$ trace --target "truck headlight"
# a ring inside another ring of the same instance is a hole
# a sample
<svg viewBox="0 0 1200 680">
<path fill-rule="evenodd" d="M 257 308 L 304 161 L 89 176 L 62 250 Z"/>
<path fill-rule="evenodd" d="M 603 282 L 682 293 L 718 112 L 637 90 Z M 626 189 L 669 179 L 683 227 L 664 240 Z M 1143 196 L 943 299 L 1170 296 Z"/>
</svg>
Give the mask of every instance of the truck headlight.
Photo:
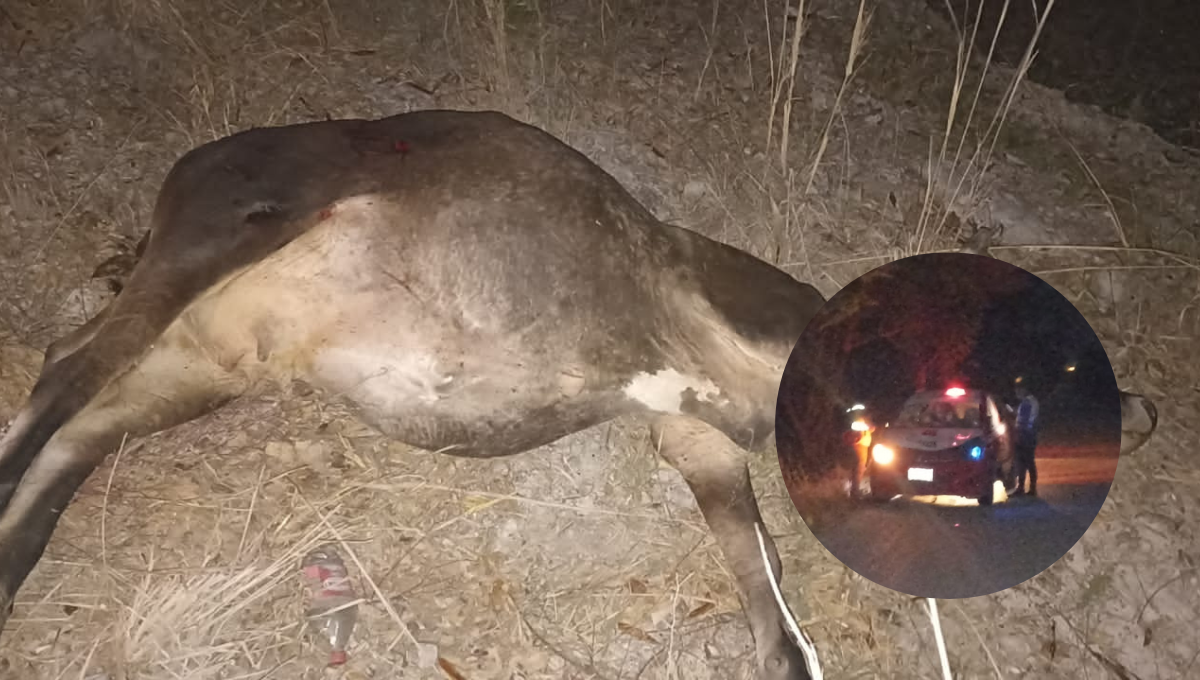
<svg viewBox="0 0 1200 680">
<path fill-rule="evenodd" d="M 888 465 L 892 463 L 895 457 L 895 453 L 893 449 L 883 444 L 876 444 L 872 449 L 872 457 L 875 462 L 882 465 Z"/>
</svg>

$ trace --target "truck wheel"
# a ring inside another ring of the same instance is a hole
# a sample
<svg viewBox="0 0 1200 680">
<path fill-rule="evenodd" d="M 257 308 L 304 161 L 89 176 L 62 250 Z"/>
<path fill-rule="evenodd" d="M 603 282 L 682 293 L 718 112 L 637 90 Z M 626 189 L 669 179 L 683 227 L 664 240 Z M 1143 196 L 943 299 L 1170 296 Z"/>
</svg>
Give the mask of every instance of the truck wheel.
<svg viewBox="0 0 1200 680">
<path fill-rule="evenodd" d="M 989 463 L 987 472 L 984 477 L 983 487 L 980 490 L 980 494 L 977 499 L 980 506 L 983 507 L 991 506 L 993 502 L 994 492 L 994 482 L 997 478 L 998 470 L 994 459 Z"/>
<path fill-rule="evenodd" d="M 989 485 L 987 490 L 980 495 L 978 499 L 978 504 L 982 507 L 992 506 L 994 491 L 991 484 Z"/>
<path fill-rule="evenodd" d="M 872 479 L 870 483 L 869 499 L 874 502 L 885 502 L 889 500 L 895 495 L 895 491 L 889 488 L 884 484 L 878 484 Z"/>
</svg>

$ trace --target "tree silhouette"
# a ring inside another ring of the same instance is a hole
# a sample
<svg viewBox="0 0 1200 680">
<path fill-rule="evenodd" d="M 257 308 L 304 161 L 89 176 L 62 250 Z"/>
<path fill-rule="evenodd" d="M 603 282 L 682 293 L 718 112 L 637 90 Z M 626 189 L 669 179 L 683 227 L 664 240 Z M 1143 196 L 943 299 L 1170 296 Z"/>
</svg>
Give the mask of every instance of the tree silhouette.
<svg viewBox="0 0 1200 680">
<path fill-rule="evenodd" d="M 864 392 L 884 399 L 872 408 L 895 406 L 914 391 L 939 388 L 947 382 L 967 378 L 966 364 L 981 334 L 985 312 L 996 299 L 1018 294 L 1037 279 L 1008 264 L 987 257 L 957 254 L 930 254 L 899 260 L 860 277 L 834 295 L 807 328 L 790 357 L 780 388 L 778 444 L 786 475 L 808 476 L 821 474 L 844 458 L 840 439 L 845 409 Z"/>
<path fill-rule="evenodd" d="M 882 339 L 899 350 L 911 368 L 913 390 L 932 389 L 952 380 L 963 378 L 963 364 L 972 351 L 981 330 L 984 312 L 993 300 L 1019 291 L 1028 285 L 1029 277 L 1003 262 L 980 256 L 934 254 L 909 258 L 870 272 L 843 289 L 829 304 L 838 306 L 827 316 L 823 314 L 816 329 L 823 352 L 834 362 L 847 360 L 855 350 Z"/>
</svg>

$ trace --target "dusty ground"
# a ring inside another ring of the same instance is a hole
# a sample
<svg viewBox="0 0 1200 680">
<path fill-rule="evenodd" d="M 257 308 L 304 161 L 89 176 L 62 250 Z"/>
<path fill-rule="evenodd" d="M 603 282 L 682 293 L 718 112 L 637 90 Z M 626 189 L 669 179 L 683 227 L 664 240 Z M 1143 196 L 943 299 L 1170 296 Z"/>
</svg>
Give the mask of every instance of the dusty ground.
<svg viewBox="0 0 1200 680">
<path fill-rule="evenodd" d="M 1047 21 L 1044 39 L 1039 42 L 1039 58 L 1030 72 L 1030 80 L 1062 90 L 1071 101 L 1096 106 L 1109 113 L 1145 123 L 1163 137 L 1200 152 L 1200 51 L 1191 37 L 1200 25 L 1200 6 L 1190 0 L 1142 0 L 1134 4 L 1115 0 L 1057 0 Z M 997 54 L 1003 63 L 1014 65 L 1020 60 L 1043 3 L 1009 2 Z M 1004 8 L 1004 2 L 971 0 L 925 0 L 934 11 L 944 12 L 949 4 L 959 17 L 972 17 L 982 3 L 984 10 L 980 31 L 992 34 Z"/>
<path fill-rule="evenodd" d="M 942 603 L 950 660 L 960 677 L 1187 678 L 1198 673 L 1200 474 L 1195 463 L 1197 308 L 1200 162 L 1139 126 L 1076 107 L 1053 91 L 1024 85 L 1005 121 L 993 158 L 971 191 L 952 197 L 946 168 L 929 171 L 930 149 L 941 145 L 955 69 L 956 36 L 918 3 L 875 2 L 858 71 L 839 98 L 858 6 L 834 0 L 807 2 L 786 154 L 790 174 L 779 171 L 781 118 L 767 135 L 786 7 L 780 2 L 637 3 L 620 0 L 521 1 L 480 3 L 285 0 L 244 4 L 178 0 L 11 0 L 0 11 L 0 421 L 12 416 L 31 385 L 45 344 L 96 311 L 111 293 L 109 280 L 90 278 L 95 266 L 130 247 L 145 227 L 155 190 L 174 159 L 195 144 L 253 125 L 392 113 L 422 107 L 497 108 L 548 128 L 608 168 L 657 214 L 756 252 L 829 293 L 896 254 L 950 245 L 961 223 L 996 221 L 1006 225 L 1004 258 L 1040 274 L 1077 304 L 1105 342 L 1120 382 L 1157 398 L 1162 421 L 1157 439 L 1121 466 L 1105 507 L 1078 546 L 1043 574 L 994 596 Z M 290 395 L 231 406 L 218 415 L 128 446 L 87 483 L 20 597 L 0 648 L 0 678 L 315 678 L 322 658 L 301 633 L 295 554 L 334 526 L 362 562 L 358 583 L 366 596 L 347 678 L 445 678 L 438 656 L 468 678 L 748 678 L 751 646 L 718 554 L 679 476 L 658 466 L 642 430 L 627 422 L 601 427 L 525 456 L 501 461 L 459 461 L 391 445 L 343 414 Z M 785 591 L 822 651 L 829 678 L 937 678 L 936 655 L 924 605 L 850 573 L 816 542 L 788 501 L 774 459 L 755 460 L 755 485 L 785 559 Z M 1011 72 L 993 68 L 966 147 L 973 149 Z M 939 226 L 918 242 L 923 204 Z"/>
</svg>

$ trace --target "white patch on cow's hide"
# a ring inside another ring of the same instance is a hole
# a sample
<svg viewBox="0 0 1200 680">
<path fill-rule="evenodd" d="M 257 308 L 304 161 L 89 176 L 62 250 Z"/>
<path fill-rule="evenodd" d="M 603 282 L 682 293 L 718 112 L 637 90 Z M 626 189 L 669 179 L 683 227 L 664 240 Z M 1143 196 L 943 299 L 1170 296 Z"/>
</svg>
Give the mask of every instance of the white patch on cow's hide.
<svg viewBox="0 0 1200 680">
<path fill-rule="evenodd" d="M 623 391 L 626 396 L 645 405 L 653 410 L 673 414 L 680 414 L 685 392 L 690 389 L 694 390 L 697 400 L 716 403 L 720 395 L 720 390 L 714 382 L 708 379 L 702 380 L 682 374 L 671 367 L 651 374 L 639 373 L 626 385 Z"/>
</svg>

